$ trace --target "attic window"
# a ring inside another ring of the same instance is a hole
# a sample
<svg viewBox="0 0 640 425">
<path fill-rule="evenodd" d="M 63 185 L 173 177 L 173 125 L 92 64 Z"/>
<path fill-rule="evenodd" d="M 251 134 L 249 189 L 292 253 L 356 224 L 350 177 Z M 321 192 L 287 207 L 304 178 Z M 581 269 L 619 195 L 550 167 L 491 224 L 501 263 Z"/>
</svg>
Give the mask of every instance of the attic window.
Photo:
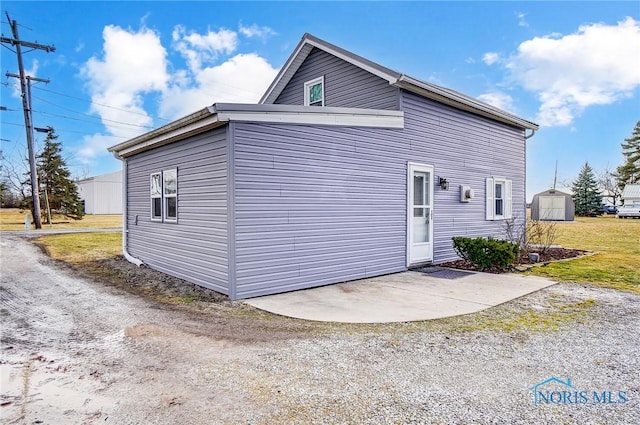
<svg viewBox="0 0 640 425">
<path fill-rule="evenodd" d="M 304 106 L 324 106 L 324 76 L 312 80 L 304 83 Z"/>
</svg>

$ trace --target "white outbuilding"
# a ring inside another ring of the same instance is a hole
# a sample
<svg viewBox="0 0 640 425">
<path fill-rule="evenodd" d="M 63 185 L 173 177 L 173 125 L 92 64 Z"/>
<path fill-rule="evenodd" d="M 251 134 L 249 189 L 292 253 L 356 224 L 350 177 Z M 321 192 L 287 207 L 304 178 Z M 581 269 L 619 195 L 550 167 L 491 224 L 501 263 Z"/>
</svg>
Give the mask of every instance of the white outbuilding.
<svg viewBox="0 0 640 425">
<path fill-rule="evenodd" d="M 554 189 L 551 189 L 534 195 L 531 206 L 531 220 L 554 221 L 573 221 L 575 214 L 575 205 L 571 195 Z"/>
<path fill-rule="evenodd" d="M 85 214 L 122 214 L 123 209 L 122 206 L 122 171 L 115 172 L 87 178 L 77 181 L 79 195 L 84 204 L 84 210 Z"/>
</svg>

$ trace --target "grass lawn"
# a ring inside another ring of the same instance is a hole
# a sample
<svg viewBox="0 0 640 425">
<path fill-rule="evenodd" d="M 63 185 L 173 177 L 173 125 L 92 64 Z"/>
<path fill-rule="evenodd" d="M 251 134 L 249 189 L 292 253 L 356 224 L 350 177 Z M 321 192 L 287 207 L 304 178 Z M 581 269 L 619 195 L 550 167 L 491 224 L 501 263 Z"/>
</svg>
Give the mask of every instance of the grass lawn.
<svg viewBox="0 0 640 425">
<path fill-rule="evenodd" d="M 122 215 L 85 215 L 82 220 L 73 220 L 61 215 L 54 214 L 52 218 L 52 225 L 46 224 L 46 218 L 44 213 L 42 219 L 42 229 L 57 229 L 80 228 L 117 228 L 122 226 Z M 7 231 L 25 230 L 25 213 L 31 217 L 31 212 L 22 210 L 2 208 L 0 211 L 0 231 L 6 230 Z M 36 229 L 32 221 L 31 230 Z"/>
<path fill-rule="evenodd" d="M 557 222 L 559 238 L 554 242 L 564 247 L 599 252 L 595 255 L 575 260 L 553 263 L 546 266 L 536 267 L 525 273 L 548 277 L 554 280 L 565 282 L 579 282 L 595 284 L 600 286 L 627 290 L 640 293 L 640 220 L 616 219 L 613 215 L 590 218 L 578 218 L 573 222 Z M 37 242 L 45 246 L 53 258 L 80 265 L 84 263 L 89 267 L 91 261 L 108 258 L 121 253 L 121 233 L 84 233 L 82 234 L 55 235 L 40 237 Z M 106 226 L 108 222 L 104 216 L 88 216 L 84 221 L 96 223 L 96 219 L 104 220 L 100 226 Z M 119 225 L 119 220 L 112 219 L 112 225 Z"/>
<path fill-rule="evenodd" d="M 546 266 L 533 268 L 529 273 L 565 282 L 584 282 L 596 284 L 600 286 L 629 290 L 640 293 L 640 220 L 634 219 L 618 219 L 613 216 L 603 216 L 599 217 L 576 217 L 575 222 L 557 222 L 559 237 L 555 243 L 567 248 L 597 251 L 597 255 L 569 261 L 553 263 Z"/>
<path fill-rule="evenodd" d="M 114 257 L 122 253 L 122 234 L 119 232 L 111 232 L 107 233 L 79 233 L 43 236 L 35 240 L 35 242 L 46 248 L 47 252 L 52 258 L 76 265 L 88 264 L 94 261 Z"/>
</svg>

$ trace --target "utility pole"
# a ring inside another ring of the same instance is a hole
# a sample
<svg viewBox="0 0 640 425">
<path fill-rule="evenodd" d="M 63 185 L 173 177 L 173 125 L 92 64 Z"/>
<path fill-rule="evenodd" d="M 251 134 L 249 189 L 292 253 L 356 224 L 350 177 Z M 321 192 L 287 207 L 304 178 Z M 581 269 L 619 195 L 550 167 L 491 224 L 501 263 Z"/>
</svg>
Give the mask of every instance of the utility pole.
<svg viewBox="0 0 640 425">
<path fill-rule="evenodd" d="M 31 179 L 31 186 L 33 207 L 34 223 L 36 229 L 41 229 L 42 225 L 40 210 L 39 191 L 38 180 L 33 142 L 33 127 L 31 111 L 31 103 L 28 94 L 28 89 L 30 89 L 30 81 L 25 76 L 22 54 L 22 46 L 33 49 L 43 50 L 47 52 L 55 52 L 55 47 L 20 40 L 18 32 L 18 26 L 17 21 L 11 20 L 7 12 L 6 15 L 12 30 L 13 38 L 0 37 L 0 42 L 10 44 L 15 46 L 18 64 L 21 93 L 26 131 Z M 26 86 L 29 81 L 29 87 Z"/>
</svg>

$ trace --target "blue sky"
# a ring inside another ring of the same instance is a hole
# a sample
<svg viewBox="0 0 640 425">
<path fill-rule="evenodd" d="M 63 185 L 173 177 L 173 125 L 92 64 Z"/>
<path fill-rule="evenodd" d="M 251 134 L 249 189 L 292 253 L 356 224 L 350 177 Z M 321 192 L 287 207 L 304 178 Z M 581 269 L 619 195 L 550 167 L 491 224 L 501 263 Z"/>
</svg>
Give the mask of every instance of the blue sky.
<svg viewBox="0 0 640 425">
<path fill-rule="evenodd" d="M 75 176 L 84 177 L 119 170 L 120 164 L 105 148 L 216 102 L 256 103 L 305 31 L 397 71 L 465 93 L 540 124 L 541 128 L 527 144 L 527 199 L 551 186 L 556 160 L 559 180 L 571 182 L 587 160 L 597 171 L 622 164 L 620 145 L 640 118 L 640 7 L 638 2 L 171 2 L 57 2 L 3 1 L 2 6 L 2 35 L 11 36 L 5 13 L 18 22 L 21 39 L 56 45 L 56 53 L 33 51 L 25 54 L 25 67 L 32 76 L 50 79 L 50 84 L 35 84 L 32 91 L 35 126 L 54 126 L 63 143 L 65 156 Z M 9 110 L 2 112 L 1 136 L 4 161 L 18 167 L 26 153 L 24 123 L 15 79 L 4 77 L 4 72 L 17 72 L 16 56 L 3 46 L 1 56 L 2 70 L 1 105 Z M 44 135 L 36 133 L 38 144 Z"/>
</svg>

